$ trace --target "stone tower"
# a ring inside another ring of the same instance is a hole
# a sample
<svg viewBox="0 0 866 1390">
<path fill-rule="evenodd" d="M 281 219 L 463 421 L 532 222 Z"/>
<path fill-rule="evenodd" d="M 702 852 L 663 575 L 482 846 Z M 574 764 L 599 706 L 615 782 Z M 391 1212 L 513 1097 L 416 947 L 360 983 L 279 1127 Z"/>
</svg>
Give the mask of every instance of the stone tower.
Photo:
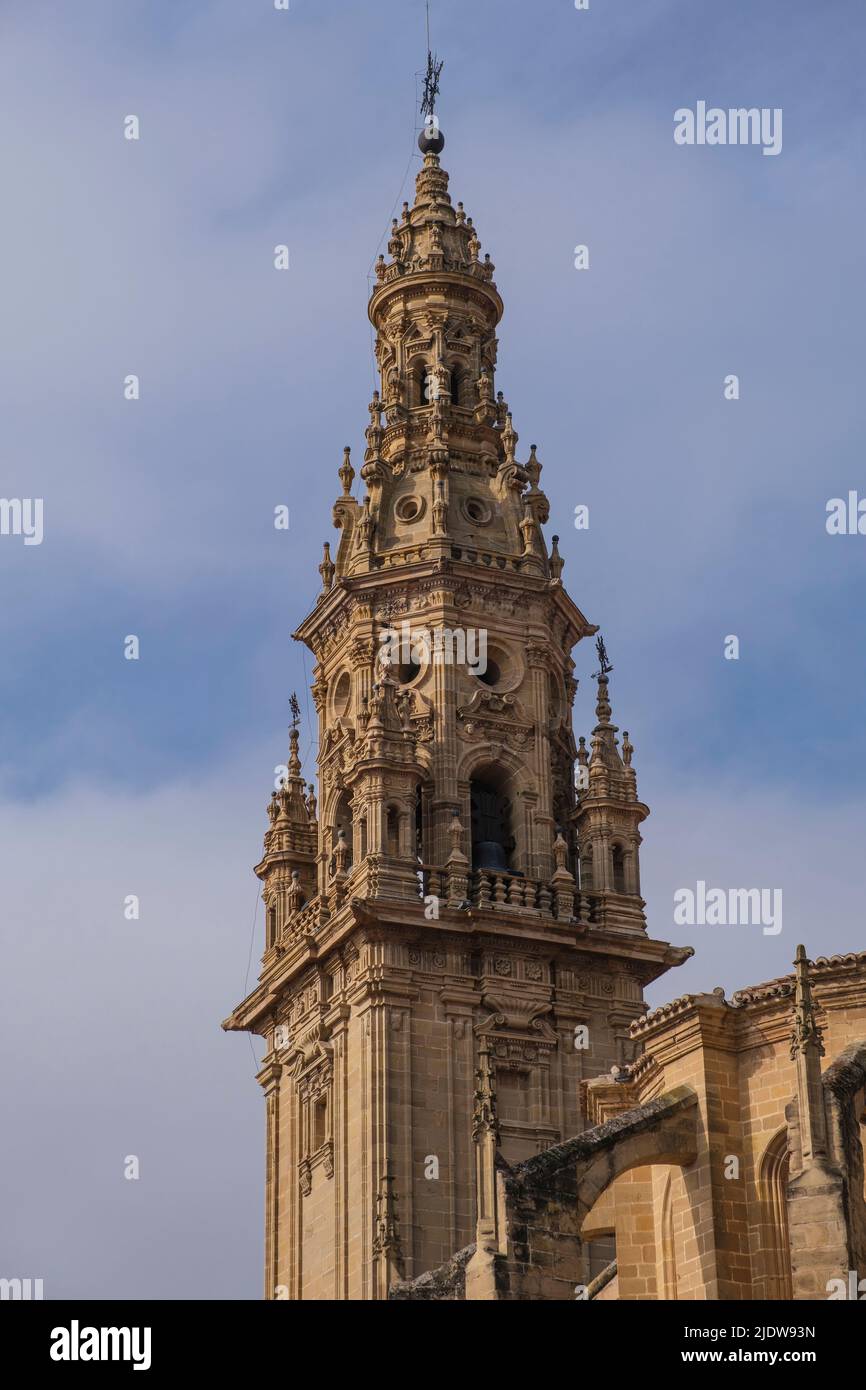
<svg viewBox="0 0 866 1390">
<path fill-rule="evenodd" d="M 259 1077 L 267 1102 L 265 1297 L 297 1299 L 382 1299 L 392 1282 L 428 1271 L 473 1240 L 484 1212 L 490 1158 L 484 1094 L 505 1158 L 519 1161 L 585 1128 L 584 1082 L 631 1062 L 630 1023 L 644 1014 L 643 987 L 689 954 L 647 936 L 638 870 L 639 827 L 648 810 L 638 799 L 628 735 L 619 751 L 603 659 L 591 752 L 572 738 L 573 646 L 596 631 L 565 592 L 555 536 L 549 551 L 542 532 L 549 510 L 535 445 L 521 463 L 510 408 L 496 385 L 497 329 L 504 308 L 471 218 L 451 201 L 439 135 L 424 137 L 414 205 L 395 220 L 369 305 L 381 383 L 370 404 L 359 500 L 353 493 L 355 471 L 346 448 L 332 520 L 341 533 L 335 561 L 325 545 L 321 595 L 295 634 L 315 655 L 319 796 L 305 789 L 293 730 L 286 782 L 271 801 L 260 876 L 267 915 L 260 983 L 223 1026 L 261 1034 L 268 1047 Z"/>
</svg>

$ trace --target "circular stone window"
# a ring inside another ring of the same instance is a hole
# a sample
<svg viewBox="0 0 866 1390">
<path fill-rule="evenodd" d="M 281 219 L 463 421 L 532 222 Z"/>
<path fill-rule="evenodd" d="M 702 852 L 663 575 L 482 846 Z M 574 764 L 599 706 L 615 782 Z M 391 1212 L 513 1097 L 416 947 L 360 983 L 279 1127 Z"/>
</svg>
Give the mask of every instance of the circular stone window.
<svg viewBox="0 0 866 1390">
<path fill-rule="evenodd" d="M 484 671 L 478 673 L 477 678 L 485 684 L 493 688 L 500 684 L 502 677 L 501 671 L 497 663 L 493 659 L 488 656 Z"/>
<path fill-rule="evenodd" d="M 489 524 L 492 518 L 492 508 L 486 500 L 478 497 L 470 497 L 462 500 L 461 509 L 464 516 L 473 526 L 484 526 Z"/>
<path fill-rule="evenodd" d="M 348 671 L 342 671 L 336 683 L 333 698 L 333 712 L 336 717 L 344 716 L 348 710 L 350 701 L 351 685 L 350 675 Z"/>
<path fill-rule="evenodd" d="M 513 691 L 519 686 L 523 678 L 523 664 L 516 652 L 512 652 L 500 645 L 487 642 L 485 647 L 479 647 L 479 655 L 483 657 L 484 670 L 474 672 L 470 666 L 470 672 L 476 680 L 488 687 L 502 693 Z"/>
<path fill-rule="evenodd" d="M 392 673 L 402 687 L 413 683 L 418 677 L 422 670 L 422 664 L 413 657 L 410 657 L 408 661 L 402 662 L 396 666 L 392 667 Z"/>
<path fill-rule="evenodd" d="M 395 509 L 395 514 L 398 520 L 405 523 L 415 522 L 421 518 L 425 510 L 425 503 L 423 499 L 414 495 L 409 495 L 401 498 L 397 503 Z"/>
</svg>

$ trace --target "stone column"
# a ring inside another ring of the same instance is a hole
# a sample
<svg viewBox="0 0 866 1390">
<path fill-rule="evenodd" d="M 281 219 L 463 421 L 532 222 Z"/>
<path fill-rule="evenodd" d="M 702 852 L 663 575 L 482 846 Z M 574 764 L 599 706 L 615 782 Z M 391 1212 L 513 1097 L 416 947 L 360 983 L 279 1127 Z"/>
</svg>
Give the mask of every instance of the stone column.
<svg viewBox="0 0 866 1390">
<path fill-rule="evenodd" d="M 282 1067 L 272 1054 L 256 1077 L 264 1091 L 266 1107 L 265 1255 L 264 1296 L 267 1301 L 277 1298 L 278 1272 L 279 1164 L 280 1082 Z"/>
</svg>

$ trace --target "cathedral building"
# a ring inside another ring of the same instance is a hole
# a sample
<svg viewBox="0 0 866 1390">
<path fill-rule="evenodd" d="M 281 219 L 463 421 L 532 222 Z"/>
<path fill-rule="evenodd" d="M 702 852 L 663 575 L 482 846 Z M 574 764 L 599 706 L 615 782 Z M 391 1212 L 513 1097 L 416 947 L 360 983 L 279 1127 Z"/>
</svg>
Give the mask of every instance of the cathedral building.
<svg viewBox="0 0 866 1390">
<path fill-rule="evenodd" d="M 325 544 L 318 601 L 294 634 L 314 653 L 319 795 L 303 775 L 293 726 L 285 781 L 271 799 L 259 875 L 266 910 L 260 982 L 223 1025 L 261 1035 L 268 1046 L 259 1076 L 266 1107 L 265 1297 L 286 1300 L 811 1297 L 828 1271 L 866 1270 L 861 1123 L 866 1092 L 866 954 L 797 966 L 797 977 L 734 996 L 693 995 L 647 1015 L 644 988 L 693 952 L 649 935 L 640 888 L 641 827 L 649 808 L 639 799 L 632 744 L 612 721 L 609 662 L 599 639 L 593 728 L 574 742 L 574 646 L 598 633 L 564 589 L 556 536 L 544 538 L 549 510 L 535 444 L 523 451 L 497 378 L 497 331 L 504 307 L 472 219 L 450 196 L 438 126 L 423 133 L 414 202 L 394 222 L 369 305 L 381 385 L 370 403 L 359 500 L 349 447 L 345 449 L 332 521 L 341 534 L 334 558 Z"/>
</svg>

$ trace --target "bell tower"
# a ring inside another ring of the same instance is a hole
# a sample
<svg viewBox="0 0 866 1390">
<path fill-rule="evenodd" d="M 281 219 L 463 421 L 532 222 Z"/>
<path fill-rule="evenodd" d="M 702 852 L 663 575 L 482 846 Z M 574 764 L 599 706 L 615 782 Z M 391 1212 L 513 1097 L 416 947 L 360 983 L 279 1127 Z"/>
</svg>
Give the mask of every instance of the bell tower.
<svg viewBox="0 0 866 1390">
<path fill-rule="evenodd" d="M 271 800 L 261 877 L 267 924 L 260 981 L 223 1026 L 261 1034 L 268 1047 L 259 1077 L 267 1102 L 265 1297 L 297 1299 L 380 1299 L 394 1280 L 433 1269 L 476 1238 L 479 1126 L 473 1119 L 478 1067 L 496 1093 L 498 1140 L 507 1159 L 522 1159 L 583 1129 L 582 1082 L 630 1062 L 629 1023 L 644 1012 L 643 987 L 690 954 L 647 936 L 638 872 L 639 826 L 649 811 L 637 798 L 631 743 L 612 725 L 604 644 L 591 752 L 572 738 L 575 644 L 598 632 L 566 593 L 555 535 L 549 549 L 542 530 L 550 515 L 535 444 L 521 462 L 510 408 L 496 381 L 497 335 L 504 307 L 472 218 L 452 199 L 440 156 L 445 141 L 435 123 L 423 133 L 414 204 L 395 219 L 369 304 L 381 384 L 371 400 L 358 496 L 350 449 L 344 451 L 332 521 L 341 534 L 335 557 L 324 547 L 321 594 L 295 635 L 315 656 L 319 796 L 304 789 L 294 730 L 285 785 Z"/>
</svg>

